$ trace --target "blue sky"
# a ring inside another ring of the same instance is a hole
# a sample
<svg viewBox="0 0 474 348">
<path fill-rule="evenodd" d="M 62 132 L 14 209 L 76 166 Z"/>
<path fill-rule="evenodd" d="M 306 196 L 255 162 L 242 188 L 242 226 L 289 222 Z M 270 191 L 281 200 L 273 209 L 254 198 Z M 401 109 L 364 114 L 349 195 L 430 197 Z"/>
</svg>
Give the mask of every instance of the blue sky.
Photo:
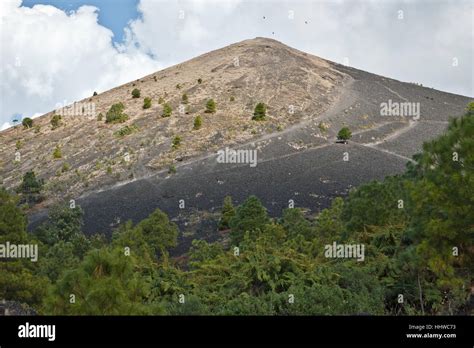
<svg viewBox="0 0 474 348">
<path fill-rule="evenodd" d="M 22 6 L 31 7 L 37 4 L 51 5 L 68 12 L 73 10 L 77 10 L 81 5 L 91 5 L 100 9 L 99 16 L 99 23 L 113 31 L 115 42 L 121 42 L 123 39 L 124 28 L 130 20 L 136 19 L 139 15 L 137 8 L 139 0 L 23 0 Z"/>
<path fill-rule="evenodd" d="M 73 0 L 0 0 L 0 77 L 0 130 L 11 125 L 13 118 L 34 117 L 90 96 L 94 91 L 101 92 L 210 51 L 247 39 L 258 37 L 270 37 L 292 47 L 326 59 L 380 75 L 403 81 L 421 83 L 425 86 L 461 95 L 474 96 L 474 78 L 473 17 L 471 0 L 390 0 L 384 1 L 360 0 Z"/>
</svg>

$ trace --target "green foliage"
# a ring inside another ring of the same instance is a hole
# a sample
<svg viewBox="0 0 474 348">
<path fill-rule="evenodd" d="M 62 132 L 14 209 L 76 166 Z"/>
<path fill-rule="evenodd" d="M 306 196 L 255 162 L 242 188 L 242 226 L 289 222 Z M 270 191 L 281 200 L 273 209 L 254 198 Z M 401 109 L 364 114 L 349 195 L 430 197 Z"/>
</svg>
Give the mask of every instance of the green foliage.
<svg viewBox="0 0 474 348">
<path fill-rule="evenodd" d="M 197 80 L 198 84 L 201 84 L 203 80 L 200 78 Z"/>
<path fill-rule="evenodd" d="M 260 232 L 269 221 L 265 207 L 261 203 L 259 199 L 255 196 L 250 196 L 244 203 L 237 208 L 235 216 L 231 218 L 229 223 L 231 228 L 231 237 L 232 243 L 238 245 L 243 239 L 246 232 L 250 232 L 253 235 L 258 235 Z"/>
<path fill-rule="evenodd" d="M 58 204 L 51 207 L 48 213 L 48 220 L 38 227 L 35 231 L 36 238 L 46 245 L 52 246 L 60 242 L 72 243 L 74 249 L 74 253 L 78 256 L 82 256 L 88 248 L 88 243 L 82 232 L 83 218 L 83 212 L 81 208 L 77 206 L 71 209 L 69 205 L 64 205 Z"/>
<path fill-rule="evenodd" d="M 12 243 L 22 243 L 26 242 L 28 238 L 26 231 L 27 220 L 22 210 L 18 207 L 19 197 L 11 195 L 2 187 L 0 187 L 0 244 L 10 241 Z M 24 176 L 20 191 L 29 193 L 34 192 L 39 192 L 41 187 L 39 182 L 37 182 L 33 172 L 27 172 Z"/>
<path fill-rule="evenodd" d="M 147 109 L 151 107 L 151 98 L 147 97 L 145 97 L 144 100 L 143 109 Z"/>
<path fill-rule="evenodd" d="M 46 308 L 48 313 L 56 315 L 80 315 L 86 313 L 90 315 L 139 315 L 159 313 L 158 308 L 145 305 L 150 291 L 150 284 L 137 272 L 138 262 L 134 256 L 126 256 L 122 250 L 118 249 L 103 248 L 91 251 L 77 267 L 63 275 L 57 282 L 46 301 Z M 71 306 L 70 299 L 71 294 L 75 294 L 75 303 Z"/>
<path fill-rule="evenodd" d="M 231 101 L 229 102 L 231 102 L 235 101 L 235 97 L 233 96 L 231 96 L 229 100 Z"/>
<path fill-rule="evenodd" d="M 48 286 L 48 282 L 46 278 L 35 275 L 35 262 L 31 262 L 30 259 L 8 259 L 0 261 L 0 298 L 28 304 L 39 308 Z M 19 198 L 9 194 L 5 189 L 0 187 L 0 244 L 4 245 L 7 242 L 14 244 L 38 244 L 26 233 L 27 220 L 25 214 L 18 206 Z"/>
<path fill-rule="evenodd" d="M 158 100 L 159 105 L 160 104 L 163 104 L 165 102 L 164 98 L 160 96 Z"/>
<path fill-rule="evenodd" d="M 232 202 L 232 198 L 229 196 L 225 196 L 223 206 L 221 214 L 221 218 L 219 222 L 219 229 L 222 230 L 229 229 L 230 227 L 230 221 L 235 215 L 235 209 Z"/>
<path fill-rule="evenodd" d="M 340 239 L 345 231 L 345 224 L 341 217 L 344 205 L 343 199 L 337 196 L 331 203 L 331 207 L 328 209 L 324 209 L 318 217 L 316 221 L 315 232 L 317 239 L 326 244 L 334 240 Z"/>
<path fill-rule="evenodd" d="M 340 140 L 348 140 L 352 137 L 352 133 L 348 127 L 344 127 L 339 130 L 337 137 Z"/>
<path fill-rule="evenodd" d="M 344 207 L 342 215 L 343 220 L 346 221 L 347 227 L 349 231 L 363 230 L 364 228 L 372 225 L 381 226 L 393 224 L 405 221 L 407 205 L 409 202 L 404 180 L 397 177 L 391 177 L 382 182 L 374 181 L 364 185 L 350 192 L 349 197 Z M 398 207 L 399 203 L 403 205 L 404 209 Z"/>
<path fill-rule="evenodd" d="M 166 102 L 163 106 L 163 111 L 161 116 L 164 117 L 170 117 L 172 113 L 172 109 L 170 105 L 167 103 Z"/>
<path fill-rule="evenodd" d="M 181 144 L 182 138 L 180 136 L 176 135 L 172 140 L 172 148 L 175 149 L 179 148 Z"/>
<path fill-rule="evenodd" d="M 57 128 L 61 125 L 61 121 L 62 119 L 61 115 L 53 115 L 50 121 L 53 130 Z"/>
<path fill-rule="evenodd" d="M 127 114 L 123 113 L 125 106 L 120 102 L 115 104 L 113 104 L 110 108 L 109 110 L 106 114 L 106 123 L 121 123 L 125 122 L 129 118 Z"/>
<path fill-rule="evenodd" d="M 65 162 L 64 162 L 62 166 L 62 169 L 61 170 L 63 173 L 68 171 L 70 170 L 70 166 L 69 163 Z"/>
<path fill-rule="evenodd" d="M 30 260 L 21 259 L 17 260 L 4 262 L 0 262 L 0 298 L 7 300 L 14 301 L 32 306 L 39 309 L 47 292 L 49 284 L 47 278 L 40 276 L 36 274 Z"/>
<path fill-rule="evenodd" d="M 53 152 L 53 157 L 54 159 L 58 159 L 62 158 L 62 154 L 61 149 L 59 145 L 58 144 L 55 148 L 55 150 Z"/>
<path fill-rule="evenodd" d="M 202 118 L 199 114 L 194 120 L 194 123 L 193 128 L 196 130 L 200 129 L 202 125 Z"/>
<path fill-rule="evenodd" d="M 281 221 L 281 225 L 285 230 L 290 238 L 292 237 L 296 237 L 299 235 L 303 236 L 306 240 L 310 240 L 316 237 L 313 229 L 309 221 L 305 219 L 303 213 L 300 209 L 296 208 L 290 208 L 283 211 L 283 215 Z"/>
<path fill-rule="evenodd" d="M 141 231 L 148 245 L 156 252 L 164 253 L 168 249 L 177 245 L 178 228 L 173 222 L 169 221 L 167 215 L 157 208 L 149 217 L 143 220 L 136 226 L 139 231 Z"/>
<path fill-rule="evenodd" d="M 466 108 L 466 116 L 472 116 L 474 113 L 474 102 L 470 102 Z"/>
<path fill-rule="evenodd" d="M 127 125 L 114 132 L 114 135 L 121 137 L 123 137 L 131 134 L 137 131 L 138 129 L 138 127 L 134 124 L 129 126 Z"/>
<path fill-rule="evenodd" d="M 266 110 L 267 108 L 265 104 L 263 103 L 258 103 L 255 108 L 253 117 L 251 118 L 254 120 L 258 121 L 265 120 L 266 114 Z"/>
<path fill-rule="evenodd" d="M 103 120 L 103 114 L 101 113 L 99 113 L 97 117 L 97 121 L 99 121 L 99 122 Z"/>
<path fill-rule="evenodd" d="M 23 195 L 27 201 L 36 201 L 43 187 L 44 183 L 43 179 L 37 179 L 34 171 L 29 171 L 24 174 L 21 183 L 17 189 L 17 192 Z"/>
<path fill-rule="evenodd" d="M 28 129 L 33 127 L 33 120 L 31 118 L 27 117 L 22 120 L 22 124 L 25 129 Z"/>
<path fill-rule="evenodd" d="M 206 103 L 206 108 L 205 112 L 208 113 L 215 113 L 216 111 L 216 104 L 214 100 L 213 99 L 209 99 Z"/>
<path fill-rule="evenodd" d="M 464 117 L 451 120 L 448 130 L 445 134 L 432 141 L 424 143 L 423 152 L 419 158 L 416 171 L 420 174 L 410 192 L 412 214 L 411 233 L 412 240 L 417 244 L 416 251 L 423 268 L 429 270 L 420 276 L 429 283 L 436 282 L 438 297 L 434 306 L 437 311 L 442 310 L 448 314 L 465 302 L 467 292 L 458 290 L 468 287 L 465 270 L 474 268 L 474 255 L 470 251 L 474 234 L 474 195 L 472 189 L 474 185 L 474 114 L 471 103 Z M 457 248 L 459 256 L 454 256 L 453 248 Z"/>
<path fill-rule="evenodd" d="M 136 88 L 132 90 L 132 94 L 131 92 L 133 98 L 139 98 L 141 94 L 140 90 Z"/>
<path fill-rule="evenodd" d="M 74 253 L 74 245 L 70 242 L 59 241 L 48 249 L 45 255 L 39 259 L 39 269 L 38 274 L 46 277 L 50 279 L 53 283 L 57 281 L 61 274 L 63 274 L 65 270 L 69 270 L 75 268 L 78 264 L 80 260 Z"/>
<path fill-rule="evenodd" d="M 177 172 L 176 168 L 172 163 L 169 167 L 168 172 L 170 174 L 175 174 Z"/>
</svg>

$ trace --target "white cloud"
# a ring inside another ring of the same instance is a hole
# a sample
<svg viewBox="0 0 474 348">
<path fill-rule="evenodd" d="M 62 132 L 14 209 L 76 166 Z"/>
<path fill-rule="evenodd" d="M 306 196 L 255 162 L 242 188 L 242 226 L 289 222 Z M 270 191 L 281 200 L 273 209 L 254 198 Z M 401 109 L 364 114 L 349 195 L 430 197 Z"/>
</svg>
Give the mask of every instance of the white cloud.
<svg viewBox="0 0 474 348">
<path fill-rule="evenodd" d="M 0 127 L 0 131 L 4 130 L 12 126 L 10 123 L 6 122 Z"/>
<path fill-rule="evenodd" d="M 93 91 L 103 91 L 155 71 L 162 66 L 141 51 L 130 47 L 126 50 L 113 44 L 112 39 L 113 33 L 108 29 L 98 24 L 98 9 L 91 6 L 82 6 L 76 12 L 67 13 L 50 5 L 37 5 L 32 8 L 20 7 L 20 1 L 2 1 L 0 9 L 1 17 L 1 40 L 0 91 L 1 99 L 0 122 L 10 122 L 15 113 L 20 113 L 25 117 L 50 111 L 59 103 L 70 102 L 92 95 Z"/>
</svg>

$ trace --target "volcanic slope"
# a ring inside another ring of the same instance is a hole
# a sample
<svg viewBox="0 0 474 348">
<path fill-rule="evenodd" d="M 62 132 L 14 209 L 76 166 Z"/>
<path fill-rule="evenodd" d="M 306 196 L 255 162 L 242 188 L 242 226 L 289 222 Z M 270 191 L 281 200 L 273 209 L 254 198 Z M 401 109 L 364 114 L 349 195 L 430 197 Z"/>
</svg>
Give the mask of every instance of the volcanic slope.
<svg viewBox="0 0 474 348">
<path fill-rule="evenodd" d="M 421 150 L 422 143 L 442 133 L 451 117 L 459 116 L 472 99 L 386 78 L 334 63 L 302 52 L 270 39 L 256 38 L 231 45 L 81 101 L 95 103 L 97 112 L 105 114 L 112 104 L 122 102 L 129 117 L 125 123 L 111 124 L 85 117 L 65 117 L 61 126 L 53 130 L 48 125 L 53 112 L 34 120 L 41 126 L 41 131 L 13 129 L 0 133 L 3 184 L 11 189 L 18 184 L 24 172 L 33 168 L 47 183 L 47 200 L 29 216 L 34 225 L 45 218 L 44 206 L 57 200 L 74 198 L 85 211 L 85 232 L 108 232 L 119 223 L 129 219 L 140 221 L 158 207 L 186 227 L 195 212 L 205 210 L 211 214 L 219 209 L 225 196 L 230 194 L 237 204 L 253 193 L 260 198 L 271 214 L 279 214 L 292 199 L 297 207 L 304 207 L 314 212 L 326 207 L 333 197 L 344 194 L 352 187 L 371 180 L 402 172 L 413 154 Z M 224 148 L 257 150 L 258 164 L 254 168 L 247 164 L 218 163 L 216 151 Z M 381 104 L 389 103 L 420 103 L 420 117 L 381 116 Z M 335 143 L 337 131 L 347 125 L 354 134 L 347 145 Z M 255 106 L 259 101 L 268 105 L 266 121 L 251 120 Z M 12 159 L 18 139 L 22 142 L 22 162 L 13 164 Z M 173 108 L 171 117 L 163 118 L 160 97 Z M 217 103 L 216 113 L 205 113 L 206 100 L 213 98 Z M 126 125 L 135 126 L 131 135 L 117 136 L 117 131 Z M 62 149 L 62 158 L 54 161 L 52 153 L 57 144 Z M 199 114 L 203 121 L 200 130 L 193 130 L 193 120 Z M 142 109 L 144 96 L 152 99 L 152 108 Z M 172 140 L 177 134 L 182 140 L 178 148 L 173 149 Z M 141 98 L 132 98 L 131 92 L 135 87 L 141 90 Z M 65 161 L 71 168 L 64 173 L 60 172 Z M 179 209 L 179 200 L 185 200 L 185 209 Z M 169 173 L 170 166 L 176 169 L 176 173 Z"/>
</svg>

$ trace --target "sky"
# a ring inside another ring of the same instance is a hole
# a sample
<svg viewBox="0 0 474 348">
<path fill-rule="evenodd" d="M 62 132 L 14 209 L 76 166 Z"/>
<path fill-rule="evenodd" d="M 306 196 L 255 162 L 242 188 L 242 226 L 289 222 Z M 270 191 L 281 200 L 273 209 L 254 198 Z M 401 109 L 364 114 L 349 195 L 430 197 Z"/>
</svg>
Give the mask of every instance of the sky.
<svg viewBox="0 0 474 348">
<path fill-rule="evenodd" d="M 256 37 L 270 37 L 300 50 L 340 63 L 403 81 L 421 83 L 426 86 L 453 93 L 474 96 L 473 48 L 474 44 L 474 1 L 468 0 L 272 0 L 0 0 L 0 130 L 10 126 L 13 120 L 37 116 L 91 95 L 95 91 L 100 92 L 194 57 L 198 55 L 239 41 Z"/>
</svg>

